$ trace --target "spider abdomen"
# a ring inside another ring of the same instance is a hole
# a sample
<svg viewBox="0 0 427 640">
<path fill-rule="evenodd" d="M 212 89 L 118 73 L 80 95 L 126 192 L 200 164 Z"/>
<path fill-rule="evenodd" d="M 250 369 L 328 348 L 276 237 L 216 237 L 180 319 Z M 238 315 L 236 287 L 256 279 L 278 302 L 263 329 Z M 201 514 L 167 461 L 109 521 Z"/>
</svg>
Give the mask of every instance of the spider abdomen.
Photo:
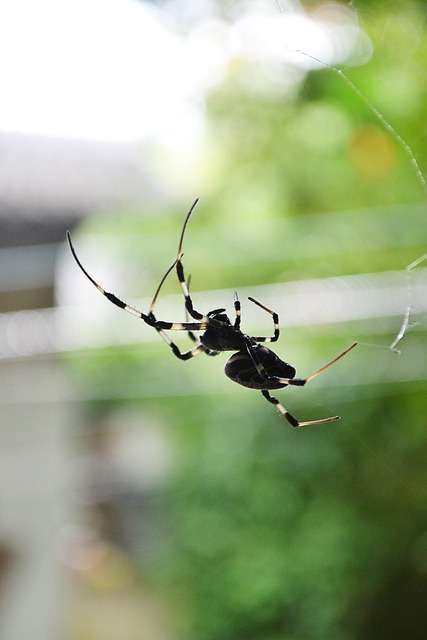
<svg viewBox="0 0 427 640">
<path fill-rule="evenodd" d="M 271 350 L 264 346 L 255 346 L 255 353 L 263 369 L 269 377 L 262 375 L 257 369 L 252 359 L 245 350 L 241 350 L 232 355 L 225 363 L 225 373 L 230 379 L 239 384 L 246 387 L 259 390 L 272 389 L 279 389 L 285 387 L 286 383 L 274 380 L 274 378 L 287 378 L 291 379 L 295 377 L 296 371 L 294 367 L 283 361 Z"/>
</svg>

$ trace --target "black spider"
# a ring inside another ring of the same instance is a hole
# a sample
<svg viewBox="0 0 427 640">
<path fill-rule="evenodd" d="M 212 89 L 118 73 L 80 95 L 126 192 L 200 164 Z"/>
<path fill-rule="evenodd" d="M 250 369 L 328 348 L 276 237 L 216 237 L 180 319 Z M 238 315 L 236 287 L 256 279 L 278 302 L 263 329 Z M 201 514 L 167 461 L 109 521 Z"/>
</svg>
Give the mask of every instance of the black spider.
<svg viewBox="0 0 427 640">
<path fill-rule="evenodd" d="M 189 220 L 198 201 L 196 200 L 187 215 L 181 233 L 176 260 L 164 275 L 157 289 L 147 314 L 125 303 L 114 294 L 106 291 L 90 276 L 78 258 L 72 243 L 70 234 L 67 230 L 67 237 L 72 254 L 83 273 L 104 296 L 115 305 L 141 319 L 156 330 L 172 350 L 175 356 L 182 360 L 187 360 L 201 353 L 212 356 L 228 350 L 236 352 L 225 362 L 225 373 L 231 380 L 245 387 L 260 390 L 269 403 L 274 404 L 288 422 L 294 427 L 298 427 L 338 420 L 339 416 L 335 416 L 301 423 L 285 409 L 277 398 L 270 395 L 269 391 L 290 386 L 303 386 L 336 362 L 357 345 L 356 341 L 331 361 L 306 378 L 295 378 L 296 372 L 294 367 L 280 359 L 272 350 L 258 343 L 267 342 L 277 342 L 280 332 L 278 314 L 249 296 L 249 300 L 271 315 L 274 323 L 274 332 L 272 336 L 249 336 L 240 331 L 241 317 L 241 307 L 237 292 L 234 292 L 235 321 L 231 322 L 224 309 L 215 309 L 204 315 L 195 309 L 189 290 L 189 282 L 185 278 L 182 260 L 183 254 L 182 250 L 184 237 Z M 154 307 L 162 285 L 174 267 L 184 296 L 187 314 L 196 321 L 179 323 L 157 320 L 154 314 Z M 182 352 L 165 331 L 187 331 L 191 339 L 198 343 L 192 349 Z M 194 331 L 203 331 L 198 340 L 194 334 Z"/>
</svg>

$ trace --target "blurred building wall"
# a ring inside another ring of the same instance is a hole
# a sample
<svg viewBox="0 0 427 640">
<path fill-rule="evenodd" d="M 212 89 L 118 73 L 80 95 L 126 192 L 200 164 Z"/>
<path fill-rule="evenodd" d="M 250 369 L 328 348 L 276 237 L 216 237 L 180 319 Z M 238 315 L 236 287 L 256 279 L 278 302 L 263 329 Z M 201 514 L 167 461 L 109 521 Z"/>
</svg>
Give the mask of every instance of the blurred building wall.
<svg viewBox="0 0 427 640">
<path fill-rule="evenodd" d="M 0 386 L 2 390 L 2 427 L 0 431 L 0 510 L 1 542 L 10 557 L 0 578 L 2 586 L 0 593 L 0 637 L 6 640 L 30 638 L 44 640 L 58 640 L 60 619 L 66 587 L 66 574 L 61 571 L 54 555 L 59 531 L 70 515 L 67 487 L 70 482 L 70 439 L 72 420 L 67 403 L 44 400 L 46 389 L 52 390 L 61 375 L 58 365 L 50 360 L 4 361 L 0 367 Z"/>
<path fill-rule="evenodd" d="M 62 530 L 73 520 L 71 493 L 81 481 L 77 476 L 74 445 L 79 422 L 76 405 L 67 401 L 67 383 L 59 356 L 14 352 L 0 353 L 0 639 L 5 640 L 57 640 L 62 637 L 64 611 L 70 594 L 69 578 L 58 560 L 57 552 Z M 111 144 L 0 133 L 0 153 L 2 170 L 0 177 L 0 312 L 2 339 L 4 343 L 34 344 L 34 336 L 30 328 L 35 319 L 27 310 L 54 306 L 54 286 L 56 259 L 67 228 L 71 228 L 83 217 L 122 205 L 161 199 L 163 191 L 144 166 L 144 160 L 137 145 Z M 13 324 L 21 335 L 8 335 L 12 325 L 8 322 L 10 312 L 21 312 L 23 323 Z"/>
</svg>

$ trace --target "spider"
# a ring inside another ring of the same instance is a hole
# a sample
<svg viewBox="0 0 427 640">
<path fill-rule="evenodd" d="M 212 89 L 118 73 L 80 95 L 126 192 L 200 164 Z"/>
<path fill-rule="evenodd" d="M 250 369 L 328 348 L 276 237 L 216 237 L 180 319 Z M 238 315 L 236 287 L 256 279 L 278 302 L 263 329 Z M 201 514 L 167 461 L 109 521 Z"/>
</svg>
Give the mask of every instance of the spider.
<svg viewBox="0 0 427 640">
<path fill-rule="evenodd" d="M 93 285 L 113 304 L 142 320 L 148 325 L 154 328 L 171 349 L 174 355 L 181 360 L 187 360 L 202 353 L 212 357 L 226 351 L 234 351 L 225 364 L 225 373 L 228 378 L 244 387 L 259 390 L 267 401 L 275 406 L 292 427 L 299 427 L 330 422 L 339 419 L 339 415 L 310 421 L 298 421 L 269 391 L 291 386 L 303 386 L 334 364 L 356 346 L 357 342 L 352 344 L 324 366 L 305 378 L 297 378 L 295 368 L 261 343 L 272 343 L 278 340 L 280 333 L 278 314 L 250 296 L 249 300 L 271 316 L 274 327 L 273 336 L 250 336 L 240 331 L 241 319 L 241 305 L 236 291 L 234 291 L 234 304 L 235 318 L 233 324 L 223 308 L 215 309 L 204 314 L 195 309 L 190 292 L 190 279 L 185 277 L 183 262 L 183 242 L 188 223 L 199 199 L 196 199 L 186 216 L 180 237 L 176 259 L 163 276 L 158 286 L 147 314 L 125 303 L 114 294 L 103 289 L 84 268 L 75 251 L 69 230 L 67 237 L 72 254 L 80 269 Z M 187 317 L 187 322 L 172 322 L 159 320 L 155 317 L 154 310 L 159 293 L 168 275 L 175 268 L 184 298 Z M 191 339 L 196 342 L 195 346 L 183 352 L 170 338 L 166 331 L 186 331 Z M 198 339 L 193 332 L 203 332 Z M 189 322 L 189 315 L 194 320 Z"/>
</svg>

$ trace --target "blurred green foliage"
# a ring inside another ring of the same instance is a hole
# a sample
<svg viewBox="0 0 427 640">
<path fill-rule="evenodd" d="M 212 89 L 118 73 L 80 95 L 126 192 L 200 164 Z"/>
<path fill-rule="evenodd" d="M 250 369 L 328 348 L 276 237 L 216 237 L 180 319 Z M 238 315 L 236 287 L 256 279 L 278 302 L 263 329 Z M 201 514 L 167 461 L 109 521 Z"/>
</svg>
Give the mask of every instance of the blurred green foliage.
<svg viewBox="0 0 427 640">
<path fill-rule="evenodd" d="M 400 358 L 386 350 L 360 347 L 342 363 L 343 384 L 283 392 L 285 405 L 301 419 L 340 414 L 341 423 L 292 431 L 259 394 L 234 386 L 221 375 L 221 359 L 200 358 L 187 364 L 175 361 L 163 343 L 88 352 L 72 363 L 82 386 L 103 390 L 92 409 L 105 413 L 125 403 L 162 418 L 175 449 L 174 469 L 158 497 L 167 525 L 149 565 L 143 569 L 173 602 L 181 625 L 176 637 L 198 640 L 377 640 L 424 638 L 427 591 L 427 463 L 426 336 L 422 318 L 417 330 L 406 336 Z M 292 97 L 248 91 L 249 63 L 242 61 L 231 68 L 227 81 L 209 97 L 206 143 L 198 180 L 206 185 L 205 194 L 188 232 L 185 262 L 192 274 L 192 291 L 260 285 L 291 280 L 400 269 L 426 251 L 425 195 L 404 147 L 346 82 L 330 69 L 310 73 Z M 427 168 L 426 129 L 427 97 L 427 48 L 425 3 L 357 2 L 361 23 L 373 42 L 374 54 L 367 64 L 345 70 L 351 80 L 411 146 L 421 168 Z M 114 264 L 127 263 L 132 291 L 151 292 L 175 254 L 180 225 L 190 201 L 173 212 L 158 211 L 155 219 L 128 212 L 117 218 L 88 221 L 86 233 L 96 233 L 100 245 L 110 238 L 106 253 Z M 399 328 L 400 318 L 394 326 L 376 321 L 345 326 L 284 331 L 276 351 L 291 361 L 294 354 L 309 373 L 356 338 L 388 345 Z M 173 276 L 165 287 L 165 294 L 177 290 Z"/>
<path fill-rule="evenodd" d="M 174 578 L 175 596 L 183 610 L 190 614 L 193 624 L 191 637 L 223 639 L 266 638 L 320 638 L 391 637 L 387 635 L 370 635 L 370 623 L 377 613 L 376 604 L 391 577 L 406 569 L 417 575 L 416 547 L 425 526 L 425 482 L 423 470 L 426 452 L 425 438 L 420 452 L 419 441 L 401 448 L 399 471 L 383 463 L 395 430 L 383 428 L 385 405 L 394 425 L 402 425 L 402 406 L 425 406 L 423 390 L 409 389 L 405 392 L 395 386 L 393 395 L 381 403 L 378 398 L 365 401 L 361 410 L 356 403 L 347 403 L 337 408 L 351 416 L 348 420 L 361 434 L 363 422 L 372 428 L 380 429 L 383 440 L 377 435 L 374 455 L 344 428 L 289 431 L 266 416 L 264 405 L 252 403 L 236 408 L 230 399 L 214 407 L 210 404 L 186 417 L 180 450 L 184 452 L 182 472 L 171 496 L 172 545 L 163 561 Z M 422 613 L 411 605 L 403 620 L 394 620 L 401 634 L 417 619 L 422 628 Z M 395 615 L 391 603 L 383 623 L 387 625 Z M 425 423 L 420 419 L 410 426 L 421 433 Z M 419 456 L 420 467 L 414 472 L 413 455 Z M 401 593 L 412 588 L 410 584 L 400 584 Z M 411 463 L 411 478 L 402 470 Z M 362 413 L 363 421 L 353 419 L 357 413 Z"/>
</svg>

